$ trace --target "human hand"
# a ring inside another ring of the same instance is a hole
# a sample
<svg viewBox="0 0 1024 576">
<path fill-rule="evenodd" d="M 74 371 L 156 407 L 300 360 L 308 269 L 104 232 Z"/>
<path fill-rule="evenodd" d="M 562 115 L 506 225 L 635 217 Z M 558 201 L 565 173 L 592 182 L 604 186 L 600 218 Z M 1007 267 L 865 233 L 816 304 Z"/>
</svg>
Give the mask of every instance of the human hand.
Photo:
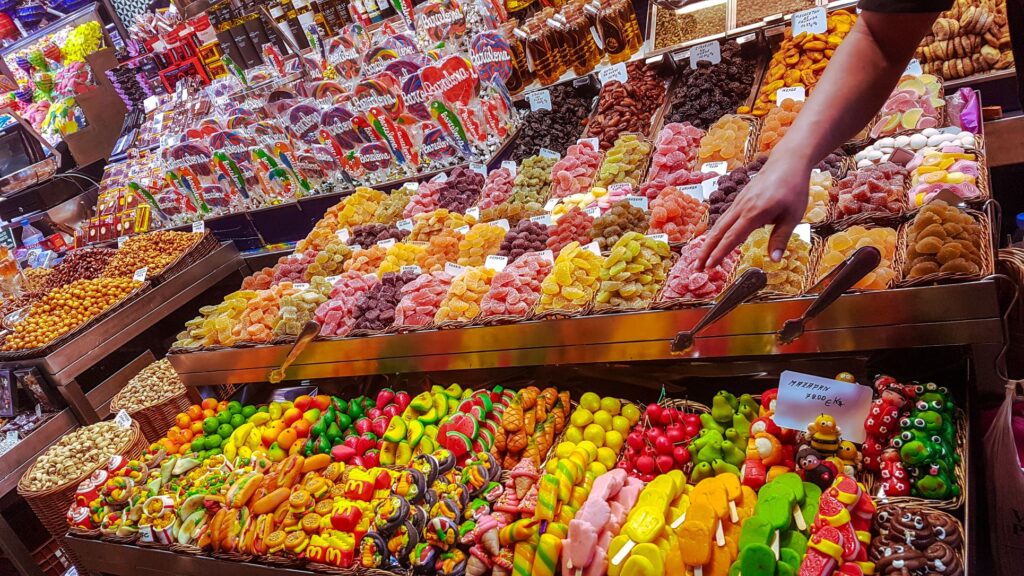
<svg viewBox="0 0 1024 576">
<path fill-rule="evenodd" d="M 698 264 L 701 268 L 714 267 L 737 246 L 744 242 L 752 231 L 768 224 L 774 225 L 768 246 L 769 257 L 774 261 L 779 261 L 784 253 L 793 230 L 803 217 L 809 200 L 810 167 L 785 155 L 775 154 L 746 186 L 726 212 L 710 231 L 698 257 Z"/>
</svg>

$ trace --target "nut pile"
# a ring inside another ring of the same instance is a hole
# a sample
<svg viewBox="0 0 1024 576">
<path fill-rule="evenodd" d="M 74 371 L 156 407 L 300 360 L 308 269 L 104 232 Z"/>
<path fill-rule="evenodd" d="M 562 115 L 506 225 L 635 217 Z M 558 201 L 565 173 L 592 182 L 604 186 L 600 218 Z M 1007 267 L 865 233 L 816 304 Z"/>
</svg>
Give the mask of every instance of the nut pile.
<svg viewBox="0 0 1024 576">
<path fill-rule="evenodd" d="M 525 116 L 521 122 L 521 127 L 510 156 L 516 161 L 539 154 L 541 148 L 552 150 L 561 154 L 580 137 L 590 114 L 591 97 L 577 94 L 570 84 L 556 85 L 550 89 L 552 109 L 532 111 Z"/>
<path fill-rule="evenodd" d="M 554 226 L 549 229 L 549 236 L 545 246 L 557 255 L 566 246 L 573 242 L 584 244 L 590 242 L 589 232 L 593 224 L 594 218 L 578 207 L 574 207 L 560 217 Z"/>
<path fill-rule="evenodd" d="M 437 311 L 449 290 L 452 282 L 452 276 L 441 269 L 430 273 L 422 274 L 414 280 L 403 285 L 401 291 L 401 298 L 396 307 L 394 323 L 397 326 L 422 327 L 427 325 L 433 321 Z"/>
<path fill-rule="evenodd" d="M 130 380 L 116 397 L 116 407 L 133 413 L 181 394 L 187 390 L 168 360 L 164 358 L 150 364 L 144 368 Z"/>
<path fill-rule="evenodd" d="M 647 140 L 639 137 L 635 134 L 621 134 L 607 152 L 594 181 L 594 186 L 606 188 L 613 184 L 625 183 L 636 189 L 644 175 L 647 159 L 651 152 L 652 146 Z"/>
<path fill-rule="evenodd" d="M 651 211 L 648 228 L 650 233 L 666 233 L 670 243 L 679 243 L 686 242 L 703 233 L 707 226 L 703 218 L 709 208 L 706 204 L 692 196 L 681 191 L 677 188 L 669 186 L 664 188 L 650 204 Z"/>
<path fill-rule="evenodd" d="M 505 202 L 512 193 L 514 182 L 514 177 L 508 169 L 504 168 L 499 168 L 489 173 L 481 193 L 481 199 L 478 206 L 482 211 Z"/>
<path fill-rule="evenodd" d="M 670 262 L 671 252 L 667 243 L 656 240 L 635 232 L 628 232 L 619 239 L 602 265 L 600 271 L 601 284 L 594 301 L 598 306 L 622 309 L 644 308 L 652 302 L 666 278 Z"/>
<path fill-rule="evenodd" d="M 695 70 L 686 65 L 678 72 L 679 77 L 672 92 L 670 109 L 666 117 L 666 122 L 673 123 L 687 122 L 704 131 L 724 115 L 737 110 L 749 97 L 755 80 L 756 60 L 745 57 L 739 44 L 731 40 L 721 44 L 721 63 L 713 65 L 706 61 L 699 62 Z"/>
<path fill-rule="evenodd" d="M 31 349 L 44 346 L 61 336 L 70 332 L 97 316 L 141 286 L 141 282 L 134 281 L 130 278 L 117 277 L 86 280 L 77 280 L 68 285 L 53 290 L 34 303 L 27 317 L 17 324 L 4 342 L 2 349 L 6 351 Z"/>
<path fill-rule="evenodd" d="M 859 226 L 853 226 L 828 237 L 818 267 L 818 279 L 824 277 L 858 249 L 865 246 L 872 246 L 878 249 L 881 255 L 881 261 L 878 267 L 863 278 L 853 287 L 857 289 L 872 290 L 886 289 L 896 275 L 893 266 L 897 240 L 897 230 L 883 227 L 870 229 Z"/>
<path fill-rule="evenodd" d="M 47 278 L 43 289 L 47 291 L 66 285 L 80 279 L 92 279 L 100 277 L 112 258 L 118 253 L 115 249 L 107 248 L 81 248 L 70 251 L 62 262 L 55 267 Z"/>
<path fill-rule="evenodd" d="M 718 181 L 716 190 L 708 197 L 710 225 L 714 225 L 733 203 L 739 194 L 750 181 L 750 176 L 756 174 L 763 166 L 767 159 L 767 155 L 758 155 L 753 161 L 730 172 L 720 177 Z"/>
<path fill-rule="evenodd" d="M 120 427 L 112 421 L 106 421 L 79 428 L 65 435 L 36 460 L 30 471 L 26 484 L 30 490 L 37 491 L 52 489 L 87 475 L 100 466 L 106 465 L 110 457 L 120 452 L 131 439 L 132 429 Z"/>
<path fill-rule="evenodd" d="M 535 222 L 528 220 L 522 220 L 513 228 L 506 233 L 498 251 L 497 255 L 507 257 L 509 264 L 515 261 L 525 253 L 544 250 L 548 239 L 548 226 L 539 222 Z"/>
<path fill-rule="evenodd" d="M 747 152 L 747 142 L 752 130 L 751 124 L 739 116 L 733 115 L 726 115 L 715 122 L 701 141 L 698 153 L 698 164 L 713 162 L 726 161 L 729 171 L 741 166 L 745 161 Z"/>
<path fill-rule="evenodd" d="M 488 255 L 496 254 L 500 247 L 506 233 L 505 229 L 494 224 L 486 223 L 480 223 L 474 225 L 465 235 L 459 243 L 459 254 L 456 263 L 462 266 L 470 267 L 483 266 Z"/>
<path fill-rule="evenodd" d="M 103 277 L 131 277 L 137 269 L 148 267 L 148 276 L 155 276 L 176 260 L 202 238 L 202 233 L 159 231 L 130 237 L 117 251 L 104 270 Z"/>
<path fill-rule="evenodd" d="M 436 323 L 451 321 L 465 321 L 475 319 L 480 314 L 480 303 L 488 291 L 492 280 L 495 274 L 495 270 L 481 266 L 474 266 L 468 268 L 461 274 L 453 279 L 448 292 L 438 309 L 434 319 Z"/>
<path fill-rule="evenodd" d="M 347 243 L 352 246 L 357 245 L 363 247 L 371 246 L 382 240 L 393 239 L 397 242 L 401 242 L 405 237 L 409 235 L 409 231 L 400 229 L 393 225 L 372 223 L 358 226 L 352 229 Z"/>
<path fill-rule="evenodd" d="M 478 202 L 484 182 L 484 176 L 466 167 L 458 166 L 450 171 L 448 180 L 442 183 L 437 200 L 439 207 L 457 213 L 464 213 L 470 207 Z"/>
<path fill-rule="evenodd" d="M 725 32 L 726 28 L 726 4 L 722 3 L 705 8 L 681 14 L 677 14 L 674 10 L 657 8 L 655 24 L 655 50 L 672 46 L 693 40 Z"/>
<path fill-rule="evenodd" d="M 922 207 L 916 216 L 908 234 L 908 249 L 903 271 L 905 278 L 911 279 L 936 273 L 980 274 L 983 270 L 981 239 L 984 233 L 980 224 L 968 214 L 940 200 L 936 200 Z"/>
<path fill-rule="evenodd" d="M 321 324 L 321 336 L 345 336 L 352 328 L 354 321 L 353 313 L 357 303 L 365 292 L 378 282 L 377 276 L 356 271 L 345 271 L 335 283 L 329 299 L 318 307 L 315 313 L 316 320 Z"/>
<path fill-rule="evenodd" d="M 481 303 L 481 316 L 509 316 L 526 317 L 535 307 L 540 297 L 542 282 L 552 269 L 552 261 L 539 252 L 530 252 L 523 255 L 495 275 L 488 291 Z"/>
<path fill-rule="evenodd" d="M 671 269 L 660 296 L 661 300 L 685 299 L 690 300 L 709 300 L 715 298 L 724 290 L 731 278 L 740 256 L 739 247 L 729 253 L 717 266 L 701 269 L 697 266 L 697 256 L 707 237 L 701 236 L 682 247 L 680 256 Z"/>
<path fill-rule="evenodd" d="M 642 235 L 647 230 L 648 218 L 644 210 L 624 200 L 612 206 L 610 210 L 594 220 L 590 233 L 591 240 L 596 241 L 602 251 L 610 250 L 623 237 L 629 233 L 638 233 Z"/>
<path fill-rule="evenodd" d="M 627 64 L 628 79 L 626 83 L 610 82 L 602 87 L 596 110 L 589 124 L 587 136 L 598 138 L 601 150 L 608 150 L 621 134 L 631 132 L 645 135 L 649 134 L 652 116 L 652 112 L 659 109 L 664 101 L 666 90 L 665 85 L 655 69 L 640 61 L 632 61 Z"/>
<path fill-rule="evenodd" d="M 810 254 L 810 244 L 794 234 L 790 238 L 780 262 L 773 262 L 768 255 L 768 241 L 770 237 L 770 227 L 755 229 L 741 247 L 741 257 L 735 272 L 738 276 L 750 268 L 760 268 L 766 272 L 768 283 L 764 290 L 790 295 L 796 295 L 804 293 Z"/>
<path fill-rule="evenodd" d="M 407 283 L 415 280 L 418 274 L 411 272 L 398 273 L 388 272 L 382 276 L 380 281 L 364 293 L 362 298 L 355 305 L 352 330 L 382 330 L 390 326 L 395 321 L 395 309 L 401 297 L 401 289 Z"/>
</svg>

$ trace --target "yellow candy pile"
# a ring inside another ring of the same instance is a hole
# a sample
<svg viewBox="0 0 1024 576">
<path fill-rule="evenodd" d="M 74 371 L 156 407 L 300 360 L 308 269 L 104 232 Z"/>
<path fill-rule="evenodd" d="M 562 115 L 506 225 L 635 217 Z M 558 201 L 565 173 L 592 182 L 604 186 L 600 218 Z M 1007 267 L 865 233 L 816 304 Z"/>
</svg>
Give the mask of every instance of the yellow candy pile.
<svg viewBox="0 0 1024 576">
<path fill-rule="evenodd" d="M 747 141 L 750 135 L 751 124 L 737 115 L 725 115 L 713 124 L 705 136 L 701 140 L 698 155 L 698 164 L 722 161 L 727 162 L 730 171 L 742 165 L 745 161 Z"/>
<path fill-rule="evenodd" d="M 779 262 L 773 262 L 767 253 L 770 234 L 770 227 L 755 229 L 741 247 L 741 257 L 735 273 L 738 276 L 750 268 L 760 268 L 767 273 L 768 284 L 764 290 L 791 295 L 804 293 L 810 253 L 810 244 L 795 234 L 791 236 L 785 251 Z"/>
<path fill-rule="evenodd" d="M 827 171 L 816 171 L 811 174 L 809 189 L 809 201 L 802 222 L 809 223 L 818 223 L 824 221 L 828 214 L 828 208 L 830 200 L 830 193 L 833 183 L 831 174 Z"/>
<path fill-rule="evenodd" d="M 373 221 L 373 217 L 379 205 L 387 196 L 382 192 L 368 187 L 357 187 L 354 193 L 344 201 L 344 206 L 337 216 L 337 225 L 335 229 L 348 228 L 350 229 L 360 225 L 369 223 Z"/>
<path fill-rule="evenodd" d="M 598 171 L 594 186 L 606 188 L 612 184 L 623 183 L 628 183 L 635 189 L 639 189 L 639 183 L 643 176 L 646 162 L 652 148 L 651 143 L 635 134 L 622 134 L 608 151 Z"/>
<path fill-rule="evenodd" d="M 411 197 L 415 194 L 418 186 L 414 183 L 403 185 L 400 189 L 391 191 L 385 198 L 380 201 L 372 217 L 372 221 L 376 223 L 389 224 L 393 224 L 399 220 L 403 219 L 403 212 Z"/>
<path fill-rule="evenodd" d="M 462 266 L 482 266 L 488 255 L 496 254 L 506 233 L 505 229 L 494 224 L 484 223 L 474 224 L 460 242 L 457 263 Z"/>
<path fill-rule="evenodd" d="M 232 327 L 232 334 L 238 341 L 264 343 L 269 342 L 273 334 L 274 325 L 280 310 L 281 298 L 298 293 L 291 282 L 283 282 L 265 290 L 257 290 L 255 297 L 246 302 L 246 307 L 241 313 L 236 324 Z"/>
<path fill-rule="evenodd" d="M 475 224 L 475 218 L 441 208 L 418 214 L 413 217 L 413 228 L 408 238 L 409 241 L 422 241 L 427 242 L 435 234 L 446 228 L 454 230 L 466 225 L 471 225 Z"/>
<path fill-rule="evenodd" d="M 671 263 L 671 252 L 667 243 L 653 239 L 635 232 L 628 232 L 613 246 L 610 254 L 603 263 L 600 273 L 601 285 L 596 297 L 596 302 L 599 306 L 618 308 L 643 308 L 653 301 L 665 279 Z"/>
<path fill-rule="evenodd" d="M 586 307 L 592 299 L 598 288 L 598 281 L 602 259 L 597 253 L 591 251 L 574 241 L 563 247 L 559 253 L 552 270 L 542 282 L 540 299 L 536 308 L 536 313 L 552 310 L 577 311 Z"/>
<path fill-rule="evenodd" d="M 297 336 L 308 321 L 313 319 L 316 308 L 322 303 L 327 301 L 332 285 L 320 276 L 316 276 L 310 283 L 309 287 L 294 294 L 282 296 L 280 300 L 280 309 L 272 332 L 275 337 L 287 335 Z"/>
<path fill-rule="evenodd" d="M 489 290 L 491 281 L 496 273 L 493 269 L 482 266 L 474 266 L 467 269 L 461 274 L 453 279 L 451 285 L 434 318 L 435 323 L 450 321 L 465 321 L 474 319 L 480 312 L 480 303 Z"/>
<path fill-rule="evenodd" d="M 427 248 L 427 244 L 424 242 L 417 243 L 413 242 L 399 242 L 388 248 L 383 260 L 381 263 L 377 272 L 378 277 L 382 277 L 384 273 L 393 272 L 400 272 L 401 266 L 412 265 L 416 265 L 418 260 Z"/>
<path fill-rule="evenodd" d="M 205 306 L 200 309 L 200 316 L 185 323 L 186 330 L 178 335 L 174 346 L 184 347 L 221 345 L 226 346 L 231 346 L 239 340 L 233 333 L 233 329 L 242 313 L 246 309 L 248 301 L 256 296 L 256 290 L 240 290 L 227 295 L 221 303 L 214 306 Z"/>
<path fill-rule="evenodd" d="M 887 288 L 896 275 L 893 266 L 897 241 L 897 232 L 893 229 L 884 227 L 869 229 L 859 226 L 853 226 L 845 230 L 838 232 L 827 238 L 824 250 L 818 268 L 818 276 L 819 280 L 826 275 L 858 249 L 865 246 L 873 246 L 881 252 L 881 261 L 879 265 L 856 284 L 853 288 L 867 290 L 878 290 Z"/>
<path fill-rule="evenodd" d="M 327 277 L 341 274 L 343 270 L 343 266 L 345 261 L 352 256 L 352 249 L 339 238 L 336 237 L 331 241 L 321 251 L 317 253 L 313 260 L 308 266 L 305 273 L 305 278 L 308 283 L 313 278 L 319 276 Z"/>
</svg>

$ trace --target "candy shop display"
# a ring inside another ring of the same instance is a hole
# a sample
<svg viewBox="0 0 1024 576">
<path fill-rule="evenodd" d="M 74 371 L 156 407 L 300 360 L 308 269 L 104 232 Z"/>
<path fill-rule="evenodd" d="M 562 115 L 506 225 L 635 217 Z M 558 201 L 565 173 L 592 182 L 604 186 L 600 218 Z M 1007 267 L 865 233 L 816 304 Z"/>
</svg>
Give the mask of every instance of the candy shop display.
<svg viewBox="0 0 1024 576">
<path fill-rule="evenodd" d="M 551 271 L 554 264 L 550 255 L 537 251 L 529 251 L 514 259 L 503 269 L 495 274 L 489 290 L 480 304 L 482 317 L 497 316 L 508 316 L 525 317 L 533 311 L 541 296 L 541 284 Z"/>
<path fill-rule="evenodd" d="M 773 108 L 764 116 L 758 137 L 756 148 L 757 152 L 769 152 L 780 141 L 794 121 L 802 108 L 803 102 L 788 98 Z"/>
<path fill-rule="evenodd" d="M 399 273 L 404 266 L 415 266 L 418 261 L 427 248 L 426 243 L 411 243 L 399 242 L 387 248 L 383 261 L 379 265 L 377 272 L 379 277 L 389 273 Z"/>
<path fill-rule="evenodd" d="M 635 134 L 621 134 L 606 152 L 594 181 L 594 186 L 598 187 L 607 188 L 612 184 L 627 184 L 634 188 L 638 187 L 646 169 L 647 160 L 652 148 L 651 143 Z"/>
<path fill-rule="evenodd" d="M 697 254 L 706 241 L 706 236 L 699 236 L 681 249 L 680 255 L 670 270 L 659 299 L 663 301 L 671 301 L 677 299 L 703 301 L 717 297 L 725 288 L 732 278 L 740 255 L 738 248 L 727 255 L 718 265 L 701 270 L 697 267 Z"/>
<path fill-rule="evenodd" d="M 965 149 L 976 149 L 976 136 L 968 131 L 941 131 L 935 128 L 927 128 L 919 132 L 898 134 L 894 137 L 882 137 L 870 146 L 856 153 L 854 159 L 857 163 L 857 167 L 861 168 L 876 164 L 888 162 L 896 148 L 903 148 L 912 152 L 949 145 L 961 147 Z"/>
<path fill-rule="evenodd" d="M 905 211 L 906 203 L 905 199 L 908 175 L 905 168 L 891 163 L 885 163 L 856 169 L 835 184 L 830 191 L 835 207 L 834 217 L 838 219 L 868 213 L 899 214 Z"/>
<path fill-rule="evenodd" d="M 572 242 L 583 244 L 590 242 L 589 231 L 593 225 L 594 217 L 577 207 L 573 207 L 558 218 L 557 222 L 548 230 L 548 237 L 545 247 L 557 255 L 565 246 Z"/>
<path fill-rule="evenodd" d="M 945 104 L 941 80 L 934 75 L 922 74 L 918 75 L 903 75 L 893 92 L 882 107 L 869 134 L 871 138 L 876 139 L 908 130 L 918 131 L 940 126 L 945 116 Z"/>
<path fill-rule="evenodd" d="M 375 274 L 386 256 L 387 248 L 376 244 L 367 248 L 355 250 L 350 258 L 345 261 L 342 268 L 346 272 L 353 271 L 368 274 Z"/>
<path fill-rule="evenodd" d="M 706 134 L 701 140 L 698 152 L 698 163 L 703 164 L 713 162 L 726 162 L 728 171 L 739 167 L 746 161 L 748 150 L 748 142 L 753 130 L 752 124 L 738 115 L 727 115 L 722 117 L 711 126 Z"/>
<path fill-rule="evenodd" d="M 284 336 L 298 336 L 308 322 L 314 319 L 316 309 L 327 300 L 328 295 L 334 287 L 325 278 L 318 276 L 311 279 L 309 287 L 292 294 L 281 296 L 278 314 L 274 324 L 273 333 L 275 337 Z"/>
<path fill-rule="evenodd" d="M 670 243 L 681 243 L 686 242 L 702 234 L 707 229 L 705 218 L 708 211 L 707 205 L 692 195 L 685 193 L 673 186 L 666 186 L 650 203 L 650 215 L 648 225 L 648 233 L 666 233 Z"/>
<path fill-rule="evenodd" d="M 881 257 L 881 262 L 875 269 L 854 285 L 854 289 L 871 290 L 885 289 L 890 286 L 896 276 L 894 265 L 897 240 L 897 231 L 891 228 L 867 228 L 860 226 L 851 226 L 828 237 L 818 263 L 817 274 L 820 280 L 861 247 L 872 246 L 879 250 Z"/>
<path fill-rule="evenodd" d="M 626 65 L 628 78 L 625 83 L 614 81 L 603 86 L 599 95 L 596 108 L 587 125 L 586 136 L 599 139 L 599 148 L 606 151 L 611 148 L 620 135 L 626 133 L 634 133 L 645 136 L 649 136 L 653 112 L 661 107 L 666 95 L 666 85 L 656 70 L 640 61 L 633 61 Z"/>
<path fill-rule="evenodd" d="M 515 175 L 507 168 L 503 167 L 490 171 L 481 192 L 481 199 L 478 206 L 482 211 L 505 202 L 511 194 L 514 186 Z"/>
<path fill-rule="evenodd" d="M 741 255 L 735 273 L 740 275 L 749 268 L 760 268 L 766 272 L 768 282 L 765 291 L 790 295 L 802 294 L 808 287 L 808 269 L 810 265 L 811 244 L 795 234 L 792 235 L 780 260 L 776 263 L 770 260 L 767 247 L 770 234 L 770 226 L 754 230 L 741 247 Z"/>
<path fill-rule="evenodd" d="M 442 182 L 434 181 L 430 181 L 421 184 L 417 189 L 416 193 L 411 197 L 403 212 L 403 217 L 407 219 L 422 213 L 430 212 L 434 210 L 438 207 L 437 202 L 439 194 L 442 188 Z"/>
<path fill-rule="evenodd" d="M 457 213 L 465 213 L 466 209 L 477 204 L 485 178 L 481 174 L 464 167 L 457 167 L 450 171 L 448 178 L 441 186 L 437 199 L 438 207 Z"/>
<path fill-rule="evenodd" d="M 382 273 L 380 280 L 365 292 L 357 303 L 353 312 L 353 330 L 370 330 L 375 331 L 387 328 L 395 321 L 395 309 L 401 297 L 401 291 L 405 284 L 415 280 L 418 274 L 412 271 L 400 272 L 396 271 Z M 382 263 L 381 270 L 385 269 Z"/>
<path fill-rule="evenodd" d="M 919 151 L 906 167 L 910 172 L 909 204 L 916 207 L 925 204 L 941 191 L 949 191 L 964 200 L 974 200 L 982 197 L 984 192 L 979 188 L 981 173 L 976 154 L 954 145 L 944 145 L 937 149 L 928 149 Z"/>
<path fill-rule="evenodd" d="M 590 239 L 596 242 L 602 252 L 610 250 L 622 237 L 631 232 L 644 234 L 647 230 L 647 213 L 639 206 L 635 206 L 624 200 L 611 207 L 611 209 L 594 220 L 590 230 Z"/>
<path fill-rule="evenodd" d="M 200 239 L 202 235 L 197 233 L 159 231 L 153 233 L 131 237 L 122 245 L 104 269 L 103 276 L 109 278 L 130 276 L 141 268 L 147 268 L 147 275 L 152 276 L 160 274 L 166 267 L 178 259 Z"/>
<path fill-rule="evenodd" d="M 831 174 L 826 171 L 817 170 L 812 172 L 810 177 L 808 206 L 802 219 L 802 222 L 817 224 L 824 221 L 828 217 L 830 201 L 831 196 L 830 191 L 833 185 L 833 178 Z"/>
<path fill-rule="evenodd" d="M 509 263 L 514 262 L 521 256 L 529 252 L 538 252 L 544 250 L 549 237 L 548 232 L 548 226 L 540 222 L 524 220 L 519 222 L 516 226 L 508 231 L 503 239 L 497 255 L 506 257 Z"/>
<path fill-rule="evenodd" d="M 512 148 L 511 157 L 517 161 L 539 154 L 541 147 L 563 155 L 570 145 L 574 145 L 583 132 L 591 111 L 591 97 L 584 94 L 577 94 L 570 84 L 561 84 L 550 88 L 551 110 L 543 108 L 528 113 L 523 117 L 518 135 Z"/>
<path fill-rule="evenodd" d="M 687 122 L 702 130 L 707 130 L 720 118 L 737 110 L 749 99 L 755 80 L 756 59 L 744 54 L 741 45 L 731 40 L 720 45 L 721 62 L 715 65 L 705 60 L 698 62 L 696 68 L 682 66 L 669 97 L 670 106 L 666 114 L 666 123 L 680 123 Z"/>
<path fill-rule="evenodd" d="M 654 149 L 644 185 L 640 188 L 642 194 L 652 201 L 665 186 L 684 186 L 698 183 L 714 175 L 697 171 L 697 157 L 700 141 L 706 134 L 688 123 L 667 123 L 658 134 L 654 144 Z"/>
<path fill-rule="evenodd" d="M 595 297 L 596 306 L 617 309 L 644 308 L 653 301 L 666 278 L 671 262 L 672 255 L 667 243 L 632 231 L 622 235 L 613 246 L 609 255 L 602 264 L 600 274 L 601 281 L 600 288 Z"/>
<path fill-rule="evenodd" d="M 451 212 L 443 207 L 430 211 L 417 214 L 412 219 L 412 229 L 408 236 L 408 242 L 421 242 L 428 241 L 435 235 L 447 229 L 458 229 L 466 225 L 471 225 L 475 223 L 475 219 L 471 216 L 466 216 L 457 212 Z"/>
<path fill-rule="evenodd" d="M 1013 59 L 1010 53 L 1009 31 L 1005 1 L 985 2 L 974 0 L 956 0 L 950 10 L 943 12 L 933 24 L 931 33 L 923 38 L 915 54 L 925 72 L 939 76 L 948 81 L 963 78 L 993 70 L 1003 70 L 1013 66 Z"/>
<path fill-rule="evenodd" d="M 452 228 L 445 228 L 430 236 L 426 249 L 422 251 L 416 263 L 423 272 L 430 273 L 443 271 L 446 263 L 457 261 L 459 256 L 459 246 L 464 234 Z"/>
<path fill-rule="evenodd" d="M 495 273 L 494 269 L 478 265 L 468 267 L 460 274 L 453 279 L 451 285 L 434 318 L 435 324 L 450 321 L 467 321 L 475 319 L 480 313 L 480 306 L 483 298 L 488 292 Z"/>
<path fill-rule="evenodd" d="M 921 208 L 907 228 L 907 251 L 902 272 L 903 278 L 909 280 L 938 273 L 977 275 L 984 272 L 985 266 L 982 251 L 987 249 L 983 241 L 986 233 L 981 224 L 966 212 L 941 200 L 934 200 Z"/>
<path fill-rule="evenodd" d="M 599 286 L 599 280 L 602 261 L 597 245 L 593 244 L 593 251 L 576 241 L 572 241 L 560 249 L 551 273 L 542 282 L 541 288 L 542 293 L 536 309 L 538 313 L 555 310 L 573 312 L 581 311 L 590 304 Z"/>
<path fill-rule="evenodd" d="M 333 283 L 333 289 L 329 295 L 329 299 L 318 307 L 315 313 L 315 318 L 321 325 L 321 334 L 325 336 L 345 336 L 351 330 L 354 323 L 356 306 L 364 293 L 374 286 L 379 280 L 375 274 L 356 271 L 345 271 Z"/>
<path fill-rule="evenodd" d="M 520 163 L 512 191 L 506 203 L 514 203 L 523 205 L 536 204 L 542 204 L 547 198 L 550 193 L 552 182 L 552 169 L 556 160 L 539 155 L 527 158 Z"/>
<path fill-rule="evenodd" d="M 431 324 L 451 284 L 452 276 L 443 270 L 436 270 L 422 274 L 415 279 L 402 285 L 400 299 L 395 308 L 395 318 L 394 322 L 396 326 L 421 327 Z"/>
<path fill-rule="evenodd" d="M 305 279 L 307 282 L 318 276 L 326 277 L 338 275 L 342 272 L 344 263 L 352 254 L 351 248 L 341 240 L 337 239 L 326 246 L 322 251 L 318 252 L 311 262 L 308 265 L 305 272 Z"/>
<path fill-rule="evenodd" d="M 398 242 L 402 241 L 411 233 L 407 230 L 401 229 L 394 225 L 372 223 L 358 226 L 350 230 L 347 244 L 351 246 L 371 246 L 379 242 L 391 240 Z"/>
<path fill-rule="evenodd" d="M 766 73 L 751 111 L 756 116 L 765 116 L 777 103 L 777 91 L 782 88 L 795 87 L 803 87 L 810 94 L 836 49 L 852 28 L 857 16 L 846 10 L 835 10 L 827 15 L 826 33 L 810 35 L 806 33 L 793 37 L 791 26 L 787 26 L 784 38 L 773 54 Z"/>
<path fill-rule="evenodd" d="M 403 213 L 410 200 L 416 193 L 418 186 L 414 186 L 407 184 L 396 190 L 392 190 L 378 205 L 372 219 L 376 223 L 387 225 L 393 224 L 404 217 Z"/>
</svg>

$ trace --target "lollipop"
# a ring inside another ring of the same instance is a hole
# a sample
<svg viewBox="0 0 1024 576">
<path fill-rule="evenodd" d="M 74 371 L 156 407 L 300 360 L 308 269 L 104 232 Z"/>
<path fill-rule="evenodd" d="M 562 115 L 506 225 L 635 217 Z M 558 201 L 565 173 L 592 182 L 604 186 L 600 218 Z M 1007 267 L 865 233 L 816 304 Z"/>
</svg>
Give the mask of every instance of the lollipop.
<svg viewBox="0 0 1024 576">
<path fill-rule="evenodd" d="M 478 71 L 481 81 L 492 81 L 499 77 L 504 84 L 511 76 L 512 72 L 512 52 L 508 42 L 501 33 L 494 31 L 480 32 L 472 39 L 470 57 L 472 64 Z"/>
<path fill-rule="evenodd" d="M 18 30 L 10 16 L 6 12 L 0 11 L 0 40 L 15 38 L 18 34 Z M 13 2 L 4 1 L 0 2 L 0 6 L 7 4 L 7 8 L 1 8 L 8 11 L 13 7 Z"/>
<path fill-rule="evenodd" d="M 32 65 L 24 56 L 18 55 L 15 58 L 15 63 L 26 75 L 30 75 L 32 71 Z"/>
<path fill-rule="evenodd" d="M 62 56 L 60 48 L 52 42 L 47 42 L 42 49 L 42 53 L 46 59 L 58 64 L 61 62 Z"/>
<path fill-rule="evenodd" d="M 28 104 L 32 103 L 33 99 L 33 91 L 26 86 L 20 88 L 14 92 L 16 99 L 20 102 L 24 104 Z"/>
<path fill-rule="evenodd" d="M 41 71 L 50 71 L 45 57 L 42 52 L 38 50 L 34 50 L 28 54 L 27 58 L 30 64 Z"/>
<path fill-rule="evenodd" d="M 38 72 L 33 79 L 37 90 L 47 96 L 51 94 L 54 87 L 54 77 L 48 72 Z"/>
</svg>

